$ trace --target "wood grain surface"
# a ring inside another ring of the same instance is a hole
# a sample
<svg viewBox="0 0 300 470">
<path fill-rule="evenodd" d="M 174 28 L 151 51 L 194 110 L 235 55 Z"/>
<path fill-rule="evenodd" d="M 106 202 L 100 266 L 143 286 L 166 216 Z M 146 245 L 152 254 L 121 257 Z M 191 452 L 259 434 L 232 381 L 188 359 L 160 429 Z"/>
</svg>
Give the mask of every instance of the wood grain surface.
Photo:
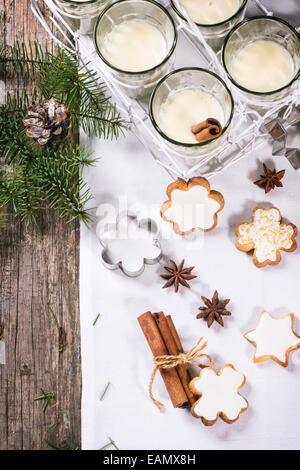
<svg viewBox="0 0 300 470">
<path fill-rule="evenodd" d="M 51 211 L 44 214 L 38 219 L 38 226 L 27 226 L 17 221 L 9 210 L 8 225 L 0 230 L 0 449 L 47 449 L 51 448 L 42 440 L 45 430 L 57 421 L 58 425 L 47 433 L 46 438 L 60 448 L 69 449 L 80 448 L 81 424 L 80 420 L 81 380 L 79 304 L 79 224 L 68 225 Z M 1 0 L 0 5 L 0 28 L 1 40 L 11 45 L 15 39 L 22 41 L 37 40 L 42 44 L 48 43 L 51 47 L 51 41 L 32 13 L 30 7 L 30 0 Z M 55 394 L 55 398 L 44 414 L 42 411 L 43 401 L 33 401 L 40 393 L 40 388 Z M 51 311 L 56 315 L 59 324 L 66 332 L 67 344 L 63 352 L 59 352 L 58 330 Z M 10 89 L 16 84 L 6 83 L 6 88 Z"/>
</svg>

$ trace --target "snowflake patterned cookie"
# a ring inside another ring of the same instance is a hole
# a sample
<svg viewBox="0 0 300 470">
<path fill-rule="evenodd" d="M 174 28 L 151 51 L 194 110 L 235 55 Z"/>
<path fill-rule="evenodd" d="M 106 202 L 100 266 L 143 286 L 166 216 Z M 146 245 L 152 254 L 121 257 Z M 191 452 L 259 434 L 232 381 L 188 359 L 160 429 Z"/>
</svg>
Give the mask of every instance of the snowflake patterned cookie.
<svg viewBox="0 0 300 470">
<path fill-rule="evenodd" d="M 190 384 L 190 388 L 195 395 L 200 395 L 200 399 L 196 401 L 191 410 L 192 415 L 198 418 L 201 418 L 203 423 L 208 426 L 213 425 L 217 420 L 219 416 L 227 423 L 232 423 L 238 419 L 241 413 L 248 408 L 248 401 L 237 392 L 244 386 L 246 379 L 244 375 L 240 373 L 230 364 L 225 364 L 217 374 L 213 368 L 209 367 L 203 368 L 199 376 L 192 380 Z"/>
<path fill-rule="evenodd" d="M 272 360 L 284 367 L 288 366 L 289 355 L 291 351 L 300 348 L 300 338 L 293 330 L 294 318 L 294 314 L 292 313 L 279 318 L 275 318 L 265 311 L 262 311 L 260 317 L 259 323 L 256 329 L 250 331 L 244 334 L 245 338 L 256 347 L 256 350 L 252 361 L 256 363 Z"/>
<path fill-rule="evenodd" d="M 237 225 L 236 230 L 237 237 L 236 245 L 239 250 L 246 252 L 254 250 L 253 257 L 254 264 L 258 267 L 263 267 L 267 265 L 277 265 L 281 260 L 280 250 L 291 252 L 298 248 L 295 239 L 297 235 L 297 227 L 291 223 L 285 224 L 281 224 L 281 214 L 278 208 L 273 207 L 269 209 L 265 209 L 261 207 L 256 207 L 253 211 L 252 215 L 253 219 L 253 223 L 241 223 Z"/>
<path fill-rule="evenodd" d="M 169 199 L 163 204 L 160 213 L 163 220 L 173 224 L 173 228 L 176 233 L 180 235 L 187 235 L 198 229 L 206 232 L 214 229 L 217 224 L 217 214 L 224 208 L 224 199 L 221 193 L 211 190 L 209 182 L 204 177 L 195 177 L 186 182 L 180 178 L 175 182 L 170 184 L 167 189 L 167 195 Z"/>
</svg>

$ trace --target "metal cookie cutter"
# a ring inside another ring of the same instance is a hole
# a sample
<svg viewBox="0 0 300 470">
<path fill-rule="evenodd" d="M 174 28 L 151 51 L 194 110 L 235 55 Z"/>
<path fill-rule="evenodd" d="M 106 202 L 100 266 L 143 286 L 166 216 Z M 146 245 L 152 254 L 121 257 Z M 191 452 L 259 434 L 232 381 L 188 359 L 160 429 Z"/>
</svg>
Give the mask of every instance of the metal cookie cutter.
<svg viewBox="0 0 300 470">
<path fill-rule="evenodd" d="M 284 120 L 281 116 L 282 111 L 277 118 L 272 120 L 265 125 L 265 130 L 269 133 L 273 140 L 272 155 L 281 155 L 285 156 L 296 170 L 300 168 L 300 148 L 286 148 L 287 140 L 287 131 L 290 126 L 295 126 L 300 123 L 300 106 L 295 106 L 292 110 L 288 118 Z"/>
<path fill-rule="evenodd" d="M 136 214 L 130 211 L 124 211 L 118 214 L 115 223 L 107 224 L 102 229 L 99 234 L 99 239 L 102 246 L 101 257 L 102 262 L 106 268 L 113 270 L 120 268 L 127 276 L 134 277 L 138 276 L 143 273 L 146 264 L 153 264 L 158 263 L 162 255 L 161 247 L 158 240 L 159 234 L 158 224 L 152 218 L 141 218 Z"/>
<path fill-rule="evenodd" d="M 287 148 L 286 151 L 286 157 L 295 170 L 296 170 L 300 169 L 300 149 L 296 148 Z"/>
</svg>

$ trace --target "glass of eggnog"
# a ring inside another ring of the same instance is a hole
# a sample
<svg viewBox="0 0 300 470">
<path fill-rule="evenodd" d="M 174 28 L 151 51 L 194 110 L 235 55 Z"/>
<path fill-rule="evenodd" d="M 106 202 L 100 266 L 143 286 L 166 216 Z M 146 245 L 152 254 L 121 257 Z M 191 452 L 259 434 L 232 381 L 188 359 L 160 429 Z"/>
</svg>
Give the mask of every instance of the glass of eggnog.
<svg viewBox="0 0 300 470">
<path fill-rule="evenodd" d="M 261 17 L 247 19 L 235 26 L 225 39 L 222 54 L 223 65 L 230 80 L 253 104 L 262 104 L 279 100 L 289 94 L 300 74 L 300 36 L 294 28 L 282 19 L 274 17 Z"/>
<path fill-rule="evenodd" d="M 213 38 L 224 35 L 229 31 L 244 18 L 246 6 L 248 0 L 178 0 L 171 0 L 171 4 L 176 13 L 183 19 L 185 20 L 185 18 L 179 10 L 177 4 L 178 3 L 182 5 L 192 21 L 194 21 L 202 33 L 205 38 Z"/>
<path fill-rule="evenodd" d="M 65 16 L 67 21 L 72 28 L 73 29 L 81 34 L 92 34 L 94 30 L 96 19 L 99 14 L 112 0 L 54 0 L 60 12 Z"/>
<path fill-rule="evenodd" d="M 166 144 L 180 156 L 185 157 L 185 163 L 192 165 L 199 161 L 199 157 L 208 155 L 222 145 L 227 138 L 234 111 L 234 105 L 232 96 L 224 81 L 215 74 L 205 69 L 197 68 L 183 68 L 171 72 L 158 83 L 152 94 L 150 102 L 150 116 L 153 126 Z M 192 127 L 208 119 L 214 119 L 220 123 L 222 131 L 218 137 L 200 143 L 192 131 Z"/>
<path fill-rule="evenodd" d="M 100 15 L 95 28 L 94 38 L 98 55 L 108 68 L 114 79 L 125 89 L 128 96 L 138 99 L 143 98 L 151 93 L 156 83 L 167 73 L 171 70 L 174 60 L 174 52 L 177 41 L 177 34 L 174 21 L 166 9 L 158 3 L 152 0 L 119 0 L 106 8 Z"/>
</svg>

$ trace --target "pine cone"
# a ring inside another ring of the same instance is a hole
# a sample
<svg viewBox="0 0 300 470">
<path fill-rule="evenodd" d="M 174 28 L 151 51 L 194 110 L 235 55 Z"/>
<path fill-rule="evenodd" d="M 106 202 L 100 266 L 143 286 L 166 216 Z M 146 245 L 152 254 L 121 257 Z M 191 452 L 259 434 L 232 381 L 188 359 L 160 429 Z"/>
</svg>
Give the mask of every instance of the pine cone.
<svg viewBox="0 0 300 470">
<path fill-rule="evenodd" d="M 53 98 L 49 100 L 45 100 L 41 103 L 33 102 L 29 107 L 26 115 L 23 119 L 23 125 L 27 128 L 26 135 L 36 141 L 41 145 L 44 145 L 64 140 L 67 136 L 71 125 L 71 114 L 65 107 L 65 106 L 59 103 Z"/>
</svg>

